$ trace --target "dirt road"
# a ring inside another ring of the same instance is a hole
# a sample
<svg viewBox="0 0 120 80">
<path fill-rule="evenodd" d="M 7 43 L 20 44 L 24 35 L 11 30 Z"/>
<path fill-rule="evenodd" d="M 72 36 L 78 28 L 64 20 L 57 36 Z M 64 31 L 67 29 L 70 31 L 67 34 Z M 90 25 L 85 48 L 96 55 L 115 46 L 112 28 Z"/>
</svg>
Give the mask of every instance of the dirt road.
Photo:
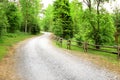
<svg viewBox="0 0 120 80">
<path fill-rule="evenodd" d="M 114 73 L 109 72 L 107 69 L 104 69 L 97 66 L 88 61 L 83 60 L 72 55 L 67 52 L 60 49 L 56 48 L 53 46 L 52 46 L 49 38 L 51 34 L 49 33 L 45 33 L 45 34 L 39 37 L 38 37 L 31 39 L 26 43 L 22 45 L 18 48 L 16 52 L 17 52 L 16 57 L 17 63 L 17 67 L 16 65 L 19 74 L 22 78 L 22 80 L 120 80 L 120 78 Z"/>
</svg>

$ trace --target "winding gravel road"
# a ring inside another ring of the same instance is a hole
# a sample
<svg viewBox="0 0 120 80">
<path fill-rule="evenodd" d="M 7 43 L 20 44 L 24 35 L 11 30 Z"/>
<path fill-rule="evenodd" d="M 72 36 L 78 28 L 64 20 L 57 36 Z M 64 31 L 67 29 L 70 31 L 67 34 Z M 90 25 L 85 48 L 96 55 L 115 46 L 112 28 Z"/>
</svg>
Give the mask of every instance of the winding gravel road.
<svg viewBox="0 0 120 80">
<path fill-rule="evenodd" d="M 22 78 L 22 80 L 116 80 L 120 80 L 120 78 L 118 79 L 118 78 L 114 73 L 110 73 L 108 70 L 98 67 L 91 63 L 91 62 L 80 59 L 72 55 L 67 52 L 60 49 L 56 48 L 53 46 L 52 46 L 49 38 L 51 34 L 49 33 L 45 33 L 42 36 L 31 39 L 24 44 L 21 45 L 17 50 L 17 56 L 16 54 L 17 62 L 17 69 L 19 74 Z"/>
</svg>

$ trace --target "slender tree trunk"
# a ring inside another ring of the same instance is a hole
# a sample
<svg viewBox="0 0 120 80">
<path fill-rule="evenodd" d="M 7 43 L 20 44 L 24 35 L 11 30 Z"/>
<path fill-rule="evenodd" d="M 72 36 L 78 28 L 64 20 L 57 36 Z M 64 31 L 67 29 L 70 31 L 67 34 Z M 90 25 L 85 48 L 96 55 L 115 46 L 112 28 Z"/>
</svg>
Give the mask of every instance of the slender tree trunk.
<svg viewBox="0 0 120 80">
<path fill-rule="evenodd" d="M 97 3 L 97 25 L 96 35 L 95 38 L 96 36 L 95 40 L 96 38 L 95 43 L 96 46 L 97 44 L 96 49 L 100 49 L 100 46 L 97 45 L 100 45 L 100 34 L 99 36 L 100 32 L 99 33 L 100 29 L 100 14 L 99 10 L 100 4 L 100 0 L 98 0 Z"/>
<path fill-rule="evenodd" d="M 100 0 L 98 0 L 97 9 L 97 18 L 98 28 L 98 32 L 100 29 L 100 12 L 99 12 Z"/>
<path fill-rule="evenodd" d="M 25 33 L 27 33 L 27 19 L 25 22 Z"/>
<path fill-rule="evenodd" d="M 115 42 L 118 46 L 119 42 L 119 32 L 120 31 L 116 30 L 115 35 Z"/>
</svg>

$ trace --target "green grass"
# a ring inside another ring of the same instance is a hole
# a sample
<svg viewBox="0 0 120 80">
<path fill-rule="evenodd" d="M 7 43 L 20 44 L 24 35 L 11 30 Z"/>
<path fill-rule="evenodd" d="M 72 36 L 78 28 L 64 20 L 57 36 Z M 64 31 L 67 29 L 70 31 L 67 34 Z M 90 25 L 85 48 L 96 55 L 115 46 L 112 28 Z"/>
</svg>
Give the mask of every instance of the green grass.
<svg viewBox="0 0 120 80">
<path fill-rule="evenodd" d="M 117 60 L 117 55 L 115 54 L 108 53 L 94 50 L 90 49 L 89 48 L 87 53 L 90 54 L 91 54 L 103 57 L 104 59 L 110 62 L 115 63 L 115 64 L 119 62 L 118 58 Z M 72 46 L 71 49 L 71 50 L 76 51 L 83 52 L 81 53 L 79 54 L 83 54 L 84 51 L 82 47 L 81 48 L 76 46 Z M 62 48 L 66 49 L 66 43 L 67 42 L 63 41 Z M 60 48 L 62 47 L 60 46 L 57 44 L 56 45 L 56 41 L 54 41 L 53 44 Z M 75 45 L 77 44 L 75 43 L 71 43 Z"/>
<path fill-rule="evenodd" d="M 0 60 L 8 53 L 8 49 L 13 45 L 20 41 L 21 41 L 27 38 L 33 37 L 34 35 L 25 34 L 21 32 L 17 32 L 19 33 L 11 34 L 12 33 L 6 34 L 6 35 L 1 38 L 3 39 L 0 39 Z"/>
</svg>

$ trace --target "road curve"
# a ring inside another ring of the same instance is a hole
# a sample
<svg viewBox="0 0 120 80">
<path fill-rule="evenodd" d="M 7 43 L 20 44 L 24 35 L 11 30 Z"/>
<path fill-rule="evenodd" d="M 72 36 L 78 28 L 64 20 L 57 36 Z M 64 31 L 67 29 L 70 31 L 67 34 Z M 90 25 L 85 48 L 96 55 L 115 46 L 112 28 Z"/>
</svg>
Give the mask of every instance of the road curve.
<svg viewBox="0 0 120 80">
<path fill-rule="evenodd" d="M 31 39 L 24 44 L 19 47 L 16 52 L 17 52 L 16 58 L 17 62 L 17 70 L 18 74 L 22 77 L 22 80 L 120 80 L 120 78 L 118 79 L 117 75 L 113 74 L 115 73 L 110 73 L 108 70 L 98 67 L 91 63 L 91 62 L 80 59 L 72 55 L 67 52 L 63 51 L 60 49 L 56 48 L 53 46 L 52 46 L 49 38 L 51 34 L 49 33 L 45 33 L 42 36 Z"/>
</svg>

